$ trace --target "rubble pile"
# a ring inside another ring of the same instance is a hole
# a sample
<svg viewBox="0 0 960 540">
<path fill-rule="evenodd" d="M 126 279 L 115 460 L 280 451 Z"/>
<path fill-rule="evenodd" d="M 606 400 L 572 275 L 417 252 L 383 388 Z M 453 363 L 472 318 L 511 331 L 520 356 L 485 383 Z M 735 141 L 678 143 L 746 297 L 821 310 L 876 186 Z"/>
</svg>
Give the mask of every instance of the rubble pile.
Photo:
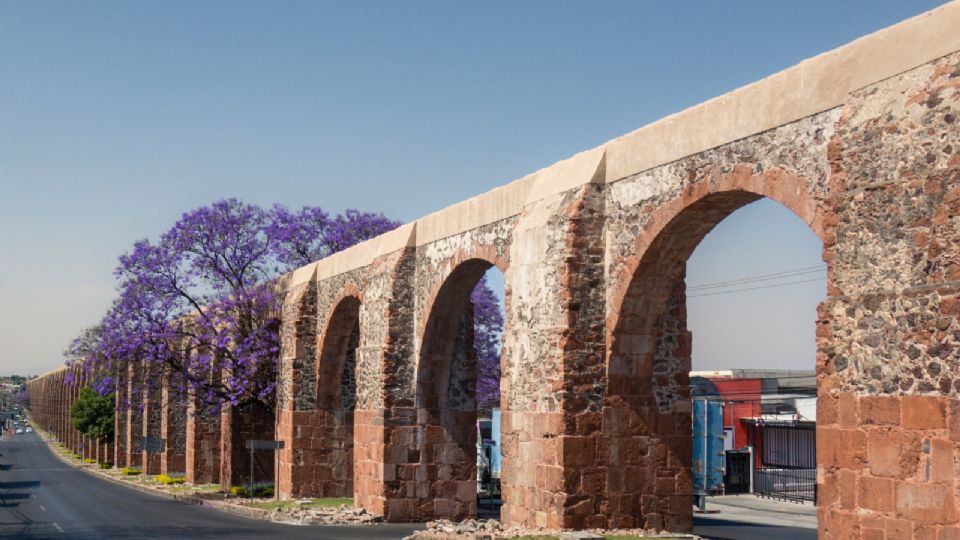
<svg viewBox="0 0 960 540">
<path fill-rule="evenodd" d="M 331 525 L 354 524 L 374 524 L 383 522 L 383 517 L 379 515 L 370 513 L 366 509 L 343 505 L 332 507 L 310 507 L 311 500 L 303 500 L 297 505 L 274 509 L 271 516 L 272 521 L 301 525 Z"/>
<path fill-rule="evenodd" d="M 426 530 L 418 531 L 403 540 L 505 540 L 517 537 L 538 536 L 556 537 L 562 540 L 601 539 L 608 535 L 625 536 L 629 537 L 695 540 L 701 538 L 694 535 L 667 533 L 638 529 L 594 530 L 570 532 L 561 532 L 538 528 L 526 528 L 518 526 L 505 527 L 497 520 L 468 519 L 460 522 L 454 522 L 443 520 L 426 522 Z"/>
</svg>

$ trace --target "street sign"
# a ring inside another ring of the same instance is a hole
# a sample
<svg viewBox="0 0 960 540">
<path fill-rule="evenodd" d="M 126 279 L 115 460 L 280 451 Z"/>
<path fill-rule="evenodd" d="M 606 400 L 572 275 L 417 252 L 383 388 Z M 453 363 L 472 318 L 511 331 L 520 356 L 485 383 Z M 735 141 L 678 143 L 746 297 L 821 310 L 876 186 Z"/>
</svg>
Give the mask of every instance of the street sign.
<svg viewBox="0 0 960 540">
<path fill-rule="evenodd" d="M 284 449 L 284 441 L 262 440 L 248 440 L 246 443 L 246 448 L 253 450 L 261 450 Z"/>
<path fill-rule="evenodd" d="M 249 449 L 251 454 L 250 459 L 250 497 L 253 497 L 254 491 L 254 450 L 278 450 L 284 448 L 284 441 L 266 440 L 247 440 L 245 446 Z M 275 481 L 274 488 L 275 499 L 279 500 L 279 486 Z M 279 452 L 275 452 L 276 464 L 276 470 L 279 471 Z"/>
<path fill-rule="evenodd" d="M 165 448 L 165 441 L 163 438 L 149 437 L 142 437 L 142 446 L 144 451 L 148 453 L 163 453 Z"/>
</svg>

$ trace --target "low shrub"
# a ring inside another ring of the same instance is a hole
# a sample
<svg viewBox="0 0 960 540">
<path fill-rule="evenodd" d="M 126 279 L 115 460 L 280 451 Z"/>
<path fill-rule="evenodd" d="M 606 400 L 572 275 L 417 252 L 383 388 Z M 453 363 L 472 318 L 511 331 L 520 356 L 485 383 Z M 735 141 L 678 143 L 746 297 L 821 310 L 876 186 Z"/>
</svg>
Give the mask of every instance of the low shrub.
<svg viewBox="0 0 960 540">
<path fill-rule="evenodd" d="M 96 460 L 91 458 L 87 458 L 83 459 L 84 464 L 85 463 L 91 464 L 96 462 Z"/>
<path fill-rule="evenodd" d="M 99 465 L 100 469 L 109 469 L 113 468 L 113 464 L 108 462 L 104 462 L 106 463 L 100 463 Z"/>
<path fill-rule="evenodd" d="M 253 497 L 274 497 L 274 488 L 272 484 L 259 484 L 254 486 Z M 234 486 L 230 488 L 229 493 L 234 496 L 241 497 L 251 497 L 248 487 L 242 486 Z"/>
<path fill-rule="evenodd" d="M 127 467 L 125 467 L 121 470 L 124 476 L 132 476 L 139 475 L 142 473 L 141 469 L 137 468 Z"/>
<path fill-rule="evenodd" d="M 183 476 L 171 476 L 164 474 L 160 474 L 155 477 L 156 481 L 164 485 L 172 485 L 183 484 L 186 482 L 186 478 Z"/>
</svg>

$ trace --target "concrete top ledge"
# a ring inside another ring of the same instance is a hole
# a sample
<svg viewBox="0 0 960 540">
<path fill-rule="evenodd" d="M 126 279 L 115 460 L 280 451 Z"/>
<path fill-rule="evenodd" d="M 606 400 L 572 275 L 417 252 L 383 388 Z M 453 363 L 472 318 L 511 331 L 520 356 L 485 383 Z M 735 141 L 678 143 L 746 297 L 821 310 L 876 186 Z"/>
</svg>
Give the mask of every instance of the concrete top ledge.
<svg viewBox="0 0 960 540">
<path fill-rule="evenodd" d="M 803 61 L 778 73 L 667 117 L 486 193 L 448 207 L 395 230 L 314 263 L 292 273 L 291 286 L 310 278 L 321 280 L 370 264 L 375 258 L 409 246 L 419 246 L 519 214 L 525 206 L 591 182 L 611 183 L 676 160 L 840 106 L 852 92 L 960 50 L 960 0 L 956 0 L 935 9 L 860 38 L 846 45 Z"/>
</svg>

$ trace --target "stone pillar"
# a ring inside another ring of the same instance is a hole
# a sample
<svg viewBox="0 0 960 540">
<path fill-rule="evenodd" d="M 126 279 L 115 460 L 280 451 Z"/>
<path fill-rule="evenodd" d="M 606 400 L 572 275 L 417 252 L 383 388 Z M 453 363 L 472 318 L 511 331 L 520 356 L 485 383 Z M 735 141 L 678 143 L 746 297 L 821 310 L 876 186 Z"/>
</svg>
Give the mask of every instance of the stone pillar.
<svg viewBox="0 0 960 540">
<path fill-rule="evenodd" d="M 414 248 L 407 248 L 395 253 L 380 257 L 372 263 L 361 312 L 369 314 L 371 320 L 381 321 L 382 328 L 372 332 L 361 331 L 357 360 L 359 377 L 357 383 L 357 403 L 354 415 L 354 478 L 355 504 L 394 522 L 417 520 L 420 513 L 416 484 L 419 456 L 416 449 L 417 415 L 412 396 L 412 370 L 414 343 L 414 316 L 413 312 L 415 253 Z"/>
<path fill-rule="evenodd" d="M 63 423 L 64 419 L 62 412 L 65 406 L 65 391 L 63 381 L 63 371 L 61 370 L 51 377 L 52 381 L 45 382 L 44 386 L 55 393 L 55 401 L 48 406 L 45 412 L 45 425 L 57 440 L 62 443 L 64 440 L 65 431 Z"/>
<path fill-rule="evenodd" d="M 161 389 L 161 436 L 166 440 L 165 451 L 161 456 L 161 461 L 160 465 L 161 473 L 171 475 L 184 475 L 186 468 L 185 454 L 186 450 L 186 407 L 184 393 L 180 376 L 168 371 Z"/>
<path fill-rule="evenodd" d="M 69 401 L 65 413 L 69 427 L 70 437 L 70 448 L 75 453 L 82 456 L 83 452 L 82 436 L 79 431 L 75 428 L 70 417 L 70 411 L 77 399 L 80 387 L 78 370 L 73 366 L 71 370 L 73 378 L 69 388 Z"/>
<path fill-rule="evenodd" d="M 303 382 L 315 379 L 312 373 L 316 368 L 317 309 L 315 284 L 309 281 L 291 287 L 286 294 L 282 312 L 280 365 L 279 370 L 281 383 L 278 387 L 277 439 L 284 441 L 284 448 L 280 451 L 279 468 L 276 472 L 280 498 L 316 496 L 314 462 L 321 449 L 314 446 L 316 420 L 315 401 L 315 387 Z"/>
<path fill-rule="evenodd" d="M 214 410 L 207 404 L 202 403 L 201 399 L 192 388 L 187 388 L 187 399 L 185 451 L 185 466 L 187 481 L 192 484 L 220 483 L 221 456 L 220 451 L 221 415 L 218 410 Z M 212 379 L 220 375 L 213 369 L 210 375 Z"/>
<path fill-rule="evenodd" d="M 122 468 L 128 465 L 127 459 L 128 425 L 128 374 L 125 366 L 119 369 L 115 384 L 115 405 L 114 438 L 112 460 L 115 467 Z"/>
<path fill-rule="evenodd" d="M 142 387 L 143 410 L 142 423 L 142 437 L 158 438 L 162 437 L 161 428 L 162 421 L 161 396 L 163 383 L 161 374 L 157 373 L 158 369 L 155 365 L 146 369 L 150 381 L 144 380 Z M 151 475 L 161 474 L 161 454 L 148 451 L 142 447 L 142 460 L 144 474 Z"/>
<path fill-rule="evenodd" d="M 223 489 L 227 490 L 233 486 L 243 486 L 249 484 L 251 467 L 250 450 L 245 447 L 246 440 L 273 440 L 276 422 L 275 415 L 258 402 L 234 407 L 224 407 L 221 413 L 220 458 L 220 482 Z M 272 451 L 262 450 L 254 452 L 254 483 L 270 483 L 274 482 L 275 458 Z"/>
<path fill-rule="evenodd" d="M 829 265 L 827 298 L 821 306 L 817 332 L 819 397 L 817 421 L 818 509 L 820 538 L 947 538 L 960 534 L 960 381 L 957 368 L 960 343 L 960 163 L 955 142 L 960 136 L 957 100 L 945 97 L 955 93 L 960 53 L 952 54 L 849 94 L 829 148 L 831 212 L 825 217 L 824 259 Z"/>
<path fill-rule="evenodd" d="M 561 528 L 579 528 L 602 525 L 607 510 L 602 496 L 606 479 L 602 429 L 606 323 L 603 231 L 604 197 L 602 183 L 588 183 L 575 190 L 540 201 L 535 208 L 528 208 L 515 227 L 510 249 L 510 266 L 505 275 L 508 297 L 501 379 L 503 462 L 501 474 L 504 502 L 500 517 L 504 523 Z M 602 165 L 594 177 L 602 177 Z"/>
<path fill-rule="evenodd" d="M 143 466 L 142 453 L 143 413 L 142 407 L 143 399 L 142 370 L 139 362 L 131 359 L 127 364 L 126 389 L 126 397 L 129 404 L 126 409 L 126 441 L 125 445 L 126 453 L 126 467 L 139 467 Z"/>
</svg>

